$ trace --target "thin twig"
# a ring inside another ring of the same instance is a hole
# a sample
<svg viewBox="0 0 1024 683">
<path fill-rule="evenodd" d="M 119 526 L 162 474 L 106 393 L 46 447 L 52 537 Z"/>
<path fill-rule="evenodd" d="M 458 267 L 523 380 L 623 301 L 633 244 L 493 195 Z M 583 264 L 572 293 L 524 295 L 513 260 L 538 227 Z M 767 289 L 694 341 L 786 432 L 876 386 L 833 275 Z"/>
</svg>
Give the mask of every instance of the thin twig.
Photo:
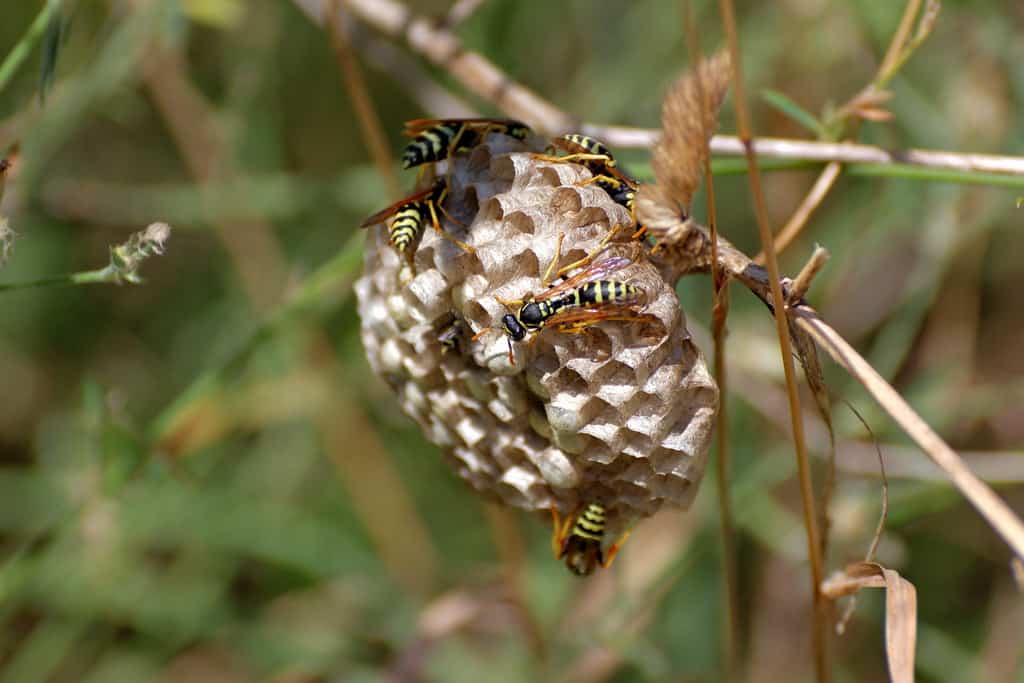
<svg viewBox="0 0 1024 683">
<path fill-rule="evenodd" d="M 714 375 L 719 388 L 719 398 L 716 439 L 716 466 L 720 532 L 722 540 L 721 560 L 724 588 L 723 595 L 725 606 L 723 661 L 724 681 L 738 681 L 740 611 L 735 526 L 732 510 L 731 489 L 732 482 L 729 443 L 727 403 L 724 398 L 728 392 L 726 360 L 726 339 L 729 304 L 729 279 L 719 266 L 717 216 L 713 177 L 710 164 L 710 155 L 704 155 L 703 168 L 708 210 L 708 228 L 710 233 L 712 296 L 712 312 L 714 343 Z M 683 13 L 685 33 L 690 50 L 690 61 L 696 73 L 695 84 L 702 102 L 702 112 L 711 109 L 706 88 L 700 77 L 700 43 L 691 0 L 686 0 Z M 701 139 L 709 139 L 709 131 L 701 130 Z M 701 116 L 697 118 L 703 128 L 707 117 Z"/>
<path fill-rule="evenodd" d="M 450 32 L 412 14 L 405 5 L 394 0 L 348 0 L 348 8 L 352 14 L 389 37 L 405 39 L 411 49 L 436 65 L 445 67 L 463 87 L 510 115 L 519 118 L 548 133 L 559 133 L 572 130 L 597 137 L 611 146 L 621 148 L 651 148 L 661 132 L 657 129 L 626 127 L 587 122 L 562 110 L 521 85 L 481 55 L 464 49 L 459 39 Z M 969 173 L 980 172 L 1024 176 L 1024 157 L 964 153 L 921 149 L 889 150 L 871 145 L 759 137 L 752 145 L 758 157 L 777 159 L 827 162 L 836 161 L 845 164 L 896 164 Z M 717 135 L 711 140 L 711 152 L 717 155 L 740 156 L 745 155 L 743 142 L 737 136 Z M 314 22 L 322 23 L 324 6 L 330 0 L 293 0 Z"/>
<path fill-rule="evenodd" d="M 448 29 L 453 29 L 463 23 L 473 15 L 483 4 L 485 0 L 455 0 L 446 15 L 443 21 L 443 26 Z"/>
<path fill-rule="evenodd" d="M 903 54 L 921 6 L 923 0 L 908 0 L 901 21 L 878 70 L 876 79 L 872 85 L 879 89 L 885 86 L 894 75 L 901 63 Z"/>
<path fill-rule="evenodd" d="M 796 304 L 803 300 L 808 292 L 813 279 L 824 266 L 830 256 L 828 250 L 817 244 L 811 256 L 798 275 L 793 280 L 787 295 L 787 303 Z"/>
<path fill-rule="evenodd" d="M 479 117 L 481 114 L 464 100 L 452 94 L 448 88 L 434 81 L 420 61 L 388 41 L 366 31 L 362 31 L 350 36 L 353 49 L 361 54 L 367 64 L 374 69 L 385 73 L 410 97 L 425 111 L 438 118 Z"/>
<path fill-rule="evenodd" d="M 813 617 L 812 635 L 816 676 L 819 683 L 825 683 L 830 680 L 827 651 L 826 616 L 828 606 L 819 589 L 824 576 L 820 540 L 809 460 L 807 453 L 795 370 L 784 297 L 782 291 L 773 237 L 767 213 L 755 152 L 750 142 L 754 136 L 746 99 L 733 0 L 720 0 L 719 4 L 733 66 L 733 89 L 738 128 L 745 149 L 749 170 L 749 178 L 762 247 L 766 255 L 772 301 L 776 302 L 774 313 L 785 378 L 800 487 L 812 583 Z"/>
<path fill-rule="evenodd" d="M 812 188 L 783 228 L 776 237 L 775 247 L 777 255 L 786 249 L 796 238 L 807 224 L 814 211 L 819 207 L 839 176 L 842 169 L 841 164 L 833 161 L 829 163 L 821 173 Z M 754 258 L 754 262 L 760 265 L 765 265 L 765 255 L 763 251 Z"/>
<path fill-rule="evenodd" d="M 946 444 L 891 385 L 833 329 L 820 318 L 816 311 L 805 304 L 789 310 L 798 325 L 814 338 L 815 342 L 852 376 L 857 379 L 901 427 L 947 475 L 955 487 L 989 522 L 1019 557 L 1024 558 L 1024 524 L 994 492 L 970 470 L 956 452 Z"/>
<path fill-rule="evenodd" d="M 403 4 L 389 0 L 346 0 L 346 8 L 365 22 L 389 36 L 403 38 L 411 48 L 436 65 L 442 67 L 472 92 L 480 96 L 511 116 L 527 121 L 539 129 L 551 132 L 565 131 L 579 128 L 575 119 L 509 77 L 494 64 L 477 53 L 464 50 L 458 38 L 435 22 L 414 14 Z M 323 6 L 328 0 L 294 0 L 297 6 L 318 23 L 324 20 Z"/>
<path fill-rule="evenodd" d="M 379 174 L 384 181 L 392 198 L 396 200 L 403 196 L 402 190 L 393 163 L 393 157 L 379 118 L 354 55 L 349 44 L 341 10 L 342 0 L 331 0 L 328 4 L 330 15 L 334 19 L 328 21 L 331 44 L 344 77 L 345 84 L 350 96 L 368 147 Z"/>
</svg>

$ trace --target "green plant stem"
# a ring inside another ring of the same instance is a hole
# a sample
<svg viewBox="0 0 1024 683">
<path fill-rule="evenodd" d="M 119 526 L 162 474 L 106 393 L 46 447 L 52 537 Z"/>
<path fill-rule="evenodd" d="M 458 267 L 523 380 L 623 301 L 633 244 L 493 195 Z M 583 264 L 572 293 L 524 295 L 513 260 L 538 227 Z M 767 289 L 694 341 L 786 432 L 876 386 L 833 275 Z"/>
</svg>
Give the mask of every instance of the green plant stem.
<svg viewBox="0 0 1024 683">
<path fill-rule="evenodd" d="M 0 283 L 0 291 L 11 291 L 54 286 L 68 286 L 88 284 L 120 284 L 124 279 L 112 265 L 101 269 L 48 277 L 23 282 L 5 283 Z"/>
<path fill-rule="evenodd" d="M 0 66 L 0 91 L 4 90 L 13 76 L 26 60 L 46 29 L 52 15 L 59 5 L 59 0 L 48 0 L 29 27 L 27 32 L 8 54 Z"/>
<path fill-rule="evenodd" d="M 891 177 L 907 179 L 1016 188 L 1024 188 L 1024 177 L 997 173 L 930 168 L 909 164 L 846 162 L 844 166 L 844 173 L 851 175 L 874 177 Z M 760 171 L 809 170 L 819 168 L 824 163 L 819 161 L 778 160 L 774 161 L 761 159 L 757 164 Z M 745 174 L 749 171 L 743 159 L 720 159 L 712 162 L 712 170 L 717 175 L 736 175 Z"/>
</svg>

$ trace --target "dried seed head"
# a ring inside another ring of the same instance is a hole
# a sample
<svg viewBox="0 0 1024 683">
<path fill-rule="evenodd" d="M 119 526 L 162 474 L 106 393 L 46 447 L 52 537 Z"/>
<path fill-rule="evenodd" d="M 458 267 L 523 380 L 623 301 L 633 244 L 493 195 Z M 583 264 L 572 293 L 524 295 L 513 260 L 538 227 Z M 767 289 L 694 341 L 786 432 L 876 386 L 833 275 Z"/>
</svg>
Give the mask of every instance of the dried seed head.
<svg viewBox="0 0 1024 683">
<path fill-rule="evenodd" d="M 699 185 L 704 172 L 704 163 L 708 156 L 708 145 L 716 127 L 717 116 L 731 77 L 730 55 L 723 50 L 707 60 L 701 62 L 694 71 L 683 74 L 667 92 L 662 105 L 662 136 L 653 151 L 652 165 L 658 184 L 665 196 L 687 209 Z"/>
<path fill-rule="evenodd" d="M 445 221 L 445 228 L 475 249 L 467 252 L 428 228 L 415 254 L 415 275 L 388 245 L 384 229 L 374 229 L 368 237 L 364 275 L 356 284 L 364 343 L 372 366 L 396 391 L 402 408 L 442 450 L 458 474 L 481 494 L 517 507 L 546 512 L 553 503 L 567 513 L 583 502 L 600 501 L 608 510 L 609 530 L 656 511 L 663 503 L 688 506 L 702 477 L 717 401 L 717 388 L 691 339 L 674 288 L 647 259 L 646 248 L 630 240 L 629 213 L 594 184 L 576 185 L 590 176 L 580 165 L 534 160 L 517 141 L 496 134 L 470 154 L 453 159 L 451 194 L 445 208 L 468 227 Z M 522 299 L 545 291 L 543 276 L 563 234 L 560 266 L 590 254 L 617 223 L 623 226 L 599 257 L 624 256 L 633 262 L 608 277 L 643 289 L 645 321 L 603 321 L 576 335 L 546 328 L 515 344 L 515 364 L 509 364 L 507 340 L 499 321 L 511 308 L 495 299 Z M 465 321 L 467 335 L 449 331 L 453 321 Z M 473 343 L 466 337 L 487 327 L 494 328 Z"/>
</svg>

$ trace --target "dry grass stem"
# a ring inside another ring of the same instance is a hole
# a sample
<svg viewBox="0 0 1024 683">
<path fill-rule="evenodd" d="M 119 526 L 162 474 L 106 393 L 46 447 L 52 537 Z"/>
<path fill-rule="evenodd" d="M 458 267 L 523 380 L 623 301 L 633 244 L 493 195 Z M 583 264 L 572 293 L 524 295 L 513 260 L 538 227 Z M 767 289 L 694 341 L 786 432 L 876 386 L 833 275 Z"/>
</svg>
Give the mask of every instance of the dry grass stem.
<svg viewBox="0 0 1024 683">
<path fill-rule="evenodd" d="M 436 65 L 446 69 L 469 90 L 489 101 L 512 117 L 524 120 L 539 130 L 550 132 L 560 132 L 579 128 L 574 119 L 530 90 L 512 80 L 494 64 L 477 53 L 463 50 L 460 42 L 452 33 L 426 18 L 415 16 L 404 4 L 391 0 L 346 0 L 346 10 L 388 36 L 404 38 L 412 49 Z M 323 22 L 325 0 L 293 0 L 314 22 Z"/>
<path fill-rule="evenodd" d="M 802 305 L 790 310 L 798 325 L 814 338 L 815 342 L 854 378 L 858 380 L 900 426 L 948 476 L 951 482 L 1005 540 L 1017 556 L 1024 558 L 1024 523 L 997 495 L 966 466 L 962 460 L 907 403 L 899 393 L 890 385 L 836 332 L 821 319 L 812 308 Z"/>
<path fill-rule="evenodd" d="M 864 563 L 871 563 L 875 561 L 875 556 L 884 531 L 888 516 L 889 494 L 884 458 L 881 449 L 875 436 L 867 422 L 859 412 L 850 403 L 846 401 L 848 407 L 871 436 L 876 450 L 878 468 L 881 479 L 881 507 L 879 517 L 873 537 L 865 556 Z M 856 605 L 856 595 L 853 595 L 847 605 L 846 609 L 836 624 L 836 633 L 842 635 L 849 620 L 852 616 Z"/>
<path fill-rule="evenodd" d="M 468 19 L 484 4 L 484 0 L 455 0 L 446 15 L 443 24 L 447 29 L 452 29 L 460 25 Z"/>
<path fill-rule="evenodd" d="M 386 184 L 390 196 L 395 200 L 401 198 L 403 194 L 394 164 L 391 150 L 359 67 L 348 41 L 345 17 L 342 11 L 342 0 L 330 0 L 328 7 L 332 20 L 328 21 L 331 44 L 344 77 L 345 84 L 350 96 L 369 150 L 380 175 Z"/>
<path fill-rule="evenodd" d="M 802 414 L 792 354 L 789 330 L 772 233 L 769 223 L 755 152 L 750 142 L 754 136 L 745 93 L 734 7 L 731 0 L 720 0 L 719 6 L 730 52 L 734 58 L 733 86 L 738 127 L 746 152 L 751 190 L 763 250 L 766 254 L 770 289 L 775 306 L 774 313 L 785 378 L 800 487 L 807 544 L 807 551 L 811 572 L 813 611 L 812 641 L 816 679 L 821 683 L 831 680 L 828 663 L 828 637 L 826 631 L 828 608 L 819 591 L 823 575 L 822 542 L 818 525 L 818 515 L 815 505 L 810 467 L 803 430 Z"/>
<path fill-rule="evenodd" d="M 596 137 L 615 148 L 652 148 L 660 136 L 660 130 L 607 125 L 583 121 L 558 107 L 521 85 L 479 54 L 465 50 L 454 34 L 412 14 L 404 4 L 390 0 L 347 0 L 347 10 L 389 37 L 405 38 L 410 48 L 436 65 L 447 68 L 453 77 L 467 89 L 510 115 L 527 121 L 543 132 L 562 132 L 572 130 Z M 759 138 L 751 143 L 758 156 L 771 159 L 870 164 L 903 164 L 941 170 L 1024 175 L 1024 157 L 965 153 L 918 149 L 890 150 L 871 145 L 843 142 L 838 143 L 776 138 Z M 744 156 L 744 144 L 738 136 L 720 135 L 712 138 L 710 148 L 712 153 L 727 156 Z M 327 0 L 292 0 L 313 22 L 322 23 Z"/>
<path fill-rule="evenodd" d="M 793 279 L 788 291 L 787 302 L 791 304 L 795 304 L 803 300 L 807 294 L 814 277 L 818 274 L 830 257 L 829 251 L 817 244 L 812 254 L 798 275 Z"/>
<path fill-rule="evenodd" d="M 843 169 L 840 163 L 832 161 L 822 171 L 812 187 L 793 215 L 776 237 L 775 242 L 776 253 L 779 254 L 792 244 L 807 224 L 813 214 L 825 199 Z M 763 251 L 754 258 L 754 262 L 760 265 L 765 265 L 765 255 Z"/>
</svg>

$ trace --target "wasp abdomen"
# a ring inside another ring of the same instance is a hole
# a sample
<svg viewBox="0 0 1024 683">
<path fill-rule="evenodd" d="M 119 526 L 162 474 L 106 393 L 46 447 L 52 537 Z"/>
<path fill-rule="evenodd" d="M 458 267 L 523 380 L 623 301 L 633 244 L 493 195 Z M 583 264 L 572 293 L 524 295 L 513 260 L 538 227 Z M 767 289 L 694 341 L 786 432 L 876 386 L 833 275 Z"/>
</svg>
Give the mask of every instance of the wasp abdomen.
<svg viewBox="0 0 1024 683">
<path fill-rule="evenodd" d="M 416 203 L 405 207 L 396 213 L 389 232 L 389 239 L 391 243 L 398 252 L 404 252 L 412 242 L 416 240 L 422 232 L 427 212 L 424 204 Z"/>
<path fill-rule="evenodd" d="M 605 526 L 605 511 L 602 505 L 595 503 L 591 503 L 577 519 L 571 534 L 591 540 L 600 542 L 603 538 Z"/>
</svg>

